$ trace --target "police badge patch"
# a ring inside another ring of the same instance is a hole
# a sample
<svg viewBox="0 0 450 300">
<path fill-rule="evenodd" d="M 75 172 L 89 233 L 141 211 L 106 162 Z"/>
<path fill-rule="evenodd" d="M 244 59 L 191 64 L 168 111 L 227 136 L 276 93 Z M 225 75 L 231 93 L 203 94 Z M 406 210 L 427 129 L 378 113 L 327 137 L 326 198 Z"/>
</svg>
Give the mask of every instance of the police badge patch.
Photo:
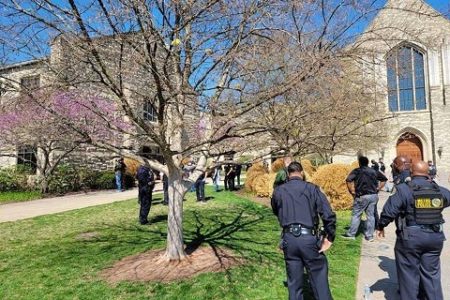
<svg viewBox="0 0 450 300">
<path fill-rule="evenodd" d="M 435 199 L 432 199 L 431 204 L 433 208 L 441 208 L 443 207 L 443 203 L 442 199 L 437 198 L 433 198 Z"/>
</svg>

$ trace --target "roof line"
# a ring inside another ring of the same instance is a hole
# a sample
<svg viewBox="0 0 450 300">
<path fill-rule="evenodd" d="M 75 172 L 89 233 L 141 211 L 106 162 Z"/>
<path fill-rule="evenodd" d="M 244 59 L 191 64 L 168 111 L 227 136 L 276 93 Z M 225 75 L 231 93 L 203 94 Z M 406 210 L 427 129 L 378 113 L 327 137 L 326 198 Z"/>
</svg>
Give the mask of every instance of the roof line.
<svg viewBox="0 0 450 300">
<path fill-rule="evenodd" d="M 44 62 L 48 60 L 47 56 L 46 58 L 37 59 L 21 62 L 9 65 L 3 66 L 5 67 L 0 67 L 0 71 L 3 71 L 15 68 L 23 67 L 26 66 L 40 63 Z"/>
</svg>

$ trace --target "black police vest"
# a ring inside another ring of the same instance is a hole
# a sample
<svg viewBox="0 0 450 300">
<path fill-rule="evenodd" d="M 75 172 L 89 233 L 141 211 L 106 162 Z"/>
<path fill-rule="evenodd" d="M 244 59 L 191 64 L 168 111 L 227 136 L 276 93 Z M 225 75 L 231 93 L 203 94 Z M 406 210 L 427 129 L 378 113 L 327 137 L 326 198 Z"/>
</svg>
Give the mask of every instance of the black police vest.
<svg viewBox="0 0 450 300">
<path fill-rule="evenodd" d="M 408 224 L 427 225 L 432 225 L 444 223 L 442 212 L 444 205 L 444 198 L 437 184 L 433 182 L 431 186 L 419 186 L 412 183 L 408 184 L 411 190 L 413 197 L 413 202 L 412 209 L 409 204 L 407 211 L 406 218 Z"/>
</svg>

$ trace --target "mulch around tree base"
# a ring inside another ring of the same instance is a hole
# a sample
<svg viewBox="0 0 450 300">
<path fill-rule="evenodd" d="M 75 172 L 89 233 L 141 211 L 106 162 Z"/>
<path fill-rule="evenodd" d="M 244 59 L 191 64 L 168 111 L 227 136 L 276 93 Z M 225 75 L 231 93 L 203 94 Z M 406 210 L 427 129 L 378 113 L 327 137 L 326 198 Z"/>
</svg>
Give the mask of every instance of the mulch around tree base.
<svg viewBox="0 0 450 300">
<path fill-rule="evenodd" d="M 114 266 L 103 271 L 101 275 L 108 283 L 116 283 L 122 281 L 143 281 L 170 282 L 192 277 L 203 273 L 224 271 L 234 266 L 242 264 L 243 260 L 233 255 L 230 250 L 208 247 L 200 247 L 181 261 L 169 261 L 164 257 L 165 250 L 152 250 L 125 258 L 114 264 Z"/>
</svg>

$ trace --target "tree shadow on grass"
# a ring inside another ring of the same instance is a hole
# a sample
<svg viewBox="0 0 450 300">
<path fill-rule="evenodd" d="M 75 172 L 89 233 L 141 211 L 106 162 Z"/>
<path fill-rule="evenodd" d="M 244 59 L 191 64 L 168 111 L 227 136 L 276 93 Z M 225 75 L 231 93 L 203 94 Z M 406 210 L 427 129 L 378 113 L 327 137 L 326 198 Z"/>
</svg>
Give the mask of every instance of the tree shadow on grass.
<svg viewBox="0 0 450 300">
<path fill-rule="evenodd" d="M 252 274 L 257 272 L 262 263 L 275 262 L 280 263 L 280 255 L 276 253 L 277 235 L 278 228 L 273 223 L 267 222 L 268 218 L 273 218 L 273 216 L 264 211 L 247 208 L 240 208 L 240 210 L 235 212 L 222 211 L 212 215 L 205 215 L 196 211 L 192 212 L 192 218 L 186 218 L 189 220 L 185 231 L 186 251 L 189 255 L 202 246 L 208 246 L 212 248 L 222 266 L 222 261 L 227 262 L 230 257 L 224 257 L 224 253 L 222 249 L 232 250 L 234 260 L 238 258 L 240 267 L 246 269 L 246 273 Z M 233 273 L 231 269 L 227 269 L 223 263 L 227 280 L 228 292 L 233 293 L 237 296 L 240 296 L 236 284 L 242 284 L 242 278 L 233 278 Z M 280 280 L 279 285 L 283 284 Z"/>
</svg>

